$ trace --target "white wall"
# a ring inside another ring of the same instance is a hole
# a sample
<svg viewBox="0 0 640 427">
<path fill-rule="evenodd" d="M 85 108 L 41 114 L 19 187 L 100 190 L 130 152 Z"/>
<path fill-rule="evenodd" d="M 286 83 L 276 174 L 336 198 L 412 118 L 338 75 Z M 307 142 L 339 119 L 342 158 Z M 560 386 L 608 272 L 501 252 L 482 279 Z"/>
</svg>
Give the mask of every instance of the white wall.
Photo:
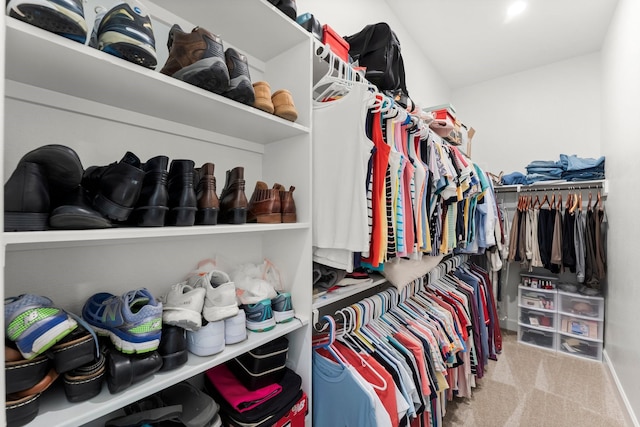
<svg viewBox="0 0 640 427">
<path fill-rule="evenodd" d="M 637 245 L 640 240 L 640 230 L 637 217 L 639 204 L 636 197 L 637 170 L 640 153 L 638 118 L 640 111 L 640 30 L 640 3 L 636 0 L 620 0 L 616 13 L 612 21 L 602 52 L 603 74 L 602 84 L 603 90 L 602 109 L 603 115 L 602 152 L 607 158 L 607 177 L 610 181 L 610 190 L 606 207 L 609 224 L 609 233 L 607 242 L 609 287 L 607 297 L 605 335 L 605 349 L 636 418 L 636 426 L 640 415 L 640 340 L 638 332 L 638 305 L 640 301 L 640 287 L 638 269 L 638 250 Z"/>
<path fill-rule="evenodd" d="M 328 24 L 341 36 L 353 35 L 363 29 L 366 25 L 381 22 L 387 22 L 396 34 L 401 44 L 402 54 L 405 65 L 407 87 L 412 99 L 421 106 L 426 107 L 450 102 L 450 90 L 443 78 L 424 55 L 415 41 L 405 30 L 402 24 L 383 0 L 296 0 L 298 15 L 308 12 L 312 13 L 322 24 Z"/>
<path fill-rule="evenodd" d="M 600 133 L 601 125 L 600 114 L 601 86 L 600 57 L 599 52 L 570 59 L 454 90 L 452 94 L 452 102 L 464 123 L 473 127 L 477 132 L 472 141 L 472 158 L 485 170 L 497 174 L 501 171 L 508 173 L 515 171 L 526 173 L 525 166 L 532 160 L 558 160 L 561 153 L 595 158 L 600 156 Z"/>
</svg>

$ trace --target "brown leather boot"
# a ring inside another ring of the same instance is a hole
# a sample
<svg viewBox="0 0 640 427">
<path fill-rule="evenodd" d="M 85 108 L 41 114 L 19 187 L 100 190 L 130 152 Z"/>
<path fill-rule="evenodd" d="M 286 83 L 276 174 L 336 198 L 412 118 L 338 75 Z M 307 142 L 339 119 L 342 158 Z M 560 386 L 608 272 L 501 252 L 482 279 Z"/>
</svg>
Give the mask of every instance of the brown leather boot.
<svg viewBox="0 0 640 427">
<path fill-rule="evenodd" d="M 237 167 L 226 172 L 226 181 L 220 197 L 220 218 L 219 222 L 233 224 L 242 224 L 246 223 L 247 210 L 248 202 L 245 193 L 244 167 Z"/>
<path fill-rule="evenodd" d="M 219 211 L 219 200 L 216 191 L 216 180 L 214 174 L 215 165 L 212 163 L 205 163 L 201 168 L 197 169 L 195 177 L 197 181 L 195 184 L 198 210 L 197 210 L 195 223 L 198 225 L 216 225 Z"/>
<path fill-rule="evenodd" d="M 259 180 L 256 185 L 248 206 L 247 222 L 270 223 L 278 223 L 282 222 L 282 217 L 280 211 L 280 198 L 278 190 L 268 188 L 267 184 Z"/>
<path fill-rule="evenodd" d="M 229 72 L 226 64 L 222 39 L 218 36 L 200 27 L 194 28 L 191 33 L 186 33 L 176 24 L 171 28 L 168 39 L 169 57 L 160 72 L 217 94 L 220 94 L 228 90 L 230 82 Z"/>
<path fill-rule="evenodd" d="M 282 218 L 282 223 L 294 223 L 297 221 L 296 208 L 295 203 L 293 197 L 293 193 L 296 187 L 292 186 L 290 187 L 289 191 L 286 191 L 284 186 L 278 183 L 275 183 L 273 188 L 277 190 L 280 195 L 280 199 Z"/>
</svg>

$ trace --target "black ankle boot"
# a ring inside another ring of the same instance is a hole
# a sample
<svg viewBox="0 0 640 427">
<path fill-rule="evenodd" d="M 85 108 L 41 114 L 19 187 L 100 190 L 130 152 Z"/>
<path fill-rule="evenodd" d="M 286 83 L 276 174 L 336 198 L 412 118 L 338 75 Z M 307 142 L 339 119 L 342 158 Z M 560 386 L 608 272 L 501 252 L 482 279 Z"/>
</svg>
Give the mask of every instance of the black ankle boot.
<svg viewBox="0 0 640 427">
<path fill-rule="evenodd" d="M 4 231 L 29 231 L 46 230 L 48 225 L 48 218 L 50 211 L 50 202 L 49 187 L 44 168 L 38 164 L 34 163 L 21 161 L 5 184 L 4 189 Z"/>
<path fill-rule="evenodd" d="M 169 214 L 166 222 L 167 225 L 182 226 L 193 226 L 195 222 L 195 217 L 197 209 L 197 205 L 196 196 L 193 184 L 195 163 L 191 160 L 173 160 L 170 167 L 168 179 L 169 207 Z"/>
<path fill-rule="evenodd" d="M 97 229 L 108 228 L 112 226 L 111 222 L 99 212 L 93 209 L 90 194 L 79 184 L 74 190 L 72 190 L 59 201 L 59 205 L 54 207 L 49 218 L 49 224 L 51 228 L 60 229 Z"/>
<path fill-rule="evenodd" d="M 134 154 L 128 151 L 121 161 L 107 166 L 92 166 L 86 170 L 82 179 L 82 185 L 93 195 L 93 207 L 109 218 L 120 221 L 126 221 L 133 210 L 141 192 L 144 178 L 144 172 L 140 167 L 140 159 Z"/>
<path fill-rule="evenodd" d="M 168 174 L 167 170 L 168 166 L 168 156 L 157 156 L 150 159 L 142 165 L 142 169 L 145 173 L 142 189 L 131 218 L 131 224 L 139 226 L 164 226 L 166 213 L 168 212 L 168 193 L 167 182 Z"/>
</svg>

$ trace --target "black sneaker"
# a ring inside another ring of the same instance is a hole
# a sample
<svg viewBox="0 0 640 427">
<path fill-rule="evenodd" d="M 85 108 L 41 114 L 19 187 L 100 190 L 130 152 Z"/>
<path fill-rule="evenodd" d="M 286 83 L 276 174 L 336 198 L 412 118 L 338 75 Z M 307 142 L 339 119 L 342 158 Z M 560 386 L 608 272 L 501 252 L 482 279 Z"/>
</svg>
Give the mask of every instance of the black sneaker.
<svg viewBox="0 0 640 427">
<path fill-rule="evenodd" d="M 154 69 L 158 63 L 155 48 L 155 40 L 150 18 L 139 2 L 130 0 L 130 3 L 121 3 L 108 10 L 100 6 L 96 6 L 96 18 L 89 44 L 90 46 L 147 68 Z"/>
<path fill-rule="evenodd" d="M 255 95 L 252 83 L 250 79 L 249 68 L 247 59 L 245 55 L 241 54 L 232 48 L 228 48 L 225 52 L 225 58 L 230 77 L 230 81 L 229 90 L 224 93 L 224 96 L 247 105 L 253 105 L 255 101 Z"/>
<path fill-rule="evenodd" d="M 6 9 L 8 15 L 12 17 L 78 42 L 85 44 L 87 36 L 87 25 L 85 20 L 82 0 L 40 0 L 36 1 L 20 0 L 9 0 Z"/>
</svg>

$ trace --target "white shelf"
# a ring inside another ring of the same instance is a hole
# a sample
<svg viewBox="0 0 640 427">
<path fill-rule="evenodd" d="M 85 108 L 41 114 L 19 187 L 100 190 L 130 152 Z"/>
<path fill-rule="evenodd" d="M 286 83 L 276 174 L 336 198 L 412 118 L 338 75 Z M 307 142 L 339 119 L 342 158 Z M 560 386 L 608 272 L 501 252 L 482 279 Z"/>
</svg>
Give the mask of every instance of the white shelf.
<svg viewBox="0 0 640 427">
<path fill-rule="evenodd" d="M 588 337 L 583 335 L 573 334 L 572 333 L 559 330 L 558 333 L 561 335 L 568 337 L 576 338 L 581 340 L 593 342 L 597 343 L 601 343 L 604 341 L 601 339 Z"/>
<path fill-rule="evenodd" d="M 337 291 L 328 293 L 317 298 L 313 303 L 313 309 L 317 309 L 331 304 L 360 293 L 384 283 L 387 282 L 387 278 L 375 276 L 371 282 L 364 284 L 353 285 L 347 286 Z"/>
<path fill-rule="evenodd" d="M 522 322 L 518 322 L 518 325 L 523 326 L 530 329 L 534 329 L 542 331 L 550 332 L 554 332 L 556 331 L 555 327 L 551 327 L 537 326 L 529 324 Z"/>
<path fill-rule="evenodd" d="M 59 93 L 87 101 L 91 101 L 178 124 L 261 144 L 266 144 L 310 132 L 309 127 L 298 124 L 210 92 L 152 70 L 134 64 L 103 52 L 59 36 L 12 18 L 6 17 L 6 63 L 5 79 Z M 39 99 L 43 103 L 49 105 L 48 99 Z M 11 96 L 20 96 L 12 92 Z"/>
<path fill-rule="evenodd" d="M 128 227 L 92 230 L 56 230 L 21 232 L 4 232 L 3 239 L 8 251 L 23 250 L 34 248 L 55 247 L 68 247 L 86 244 L 96 245 L 97 244 L 104 245 L 123 242 L 128 240 L 180 238 L 187 237 L 200 237 L 246 233 L 273 232 L 289 230 L 300 230 L 309 229 L 310 225 L 306 223 L 260 224 L 250 224 L 180 227 Z"/>
<path fill-rule="evenodd" d="M 540 312 L 551 313 L 555 314 L 557 311 L 554 309 L 549 309 L 539 308 L 518 304 L 518 307 Z"/>
<path fill-rule="evenodd" d="M 181 367 L 173 371 L 157 373 L 151 377 L 144 380 L 117 394 L 110 394 L 105 383 L 102 392 L 97 396 L 87 401 L 79 403 L 69 403 L 62 391 L 42 395 L 38 415 L 29 426 L 58 427 L 70 427 L 84 424 L 110 413 L 124 406 L 205 371 L 210 368 L 227 361 L 252 349 L 298 329 L 305 325 L 297 318 L 288 323 L 279 324 L 271 331 L 259 333 L 248 332 L 248 339 L 241 343 L 227 346 L 223 352 L 210 357 L 200 357 L 190 354 L 187 363 Z"/>
<path fill-rule="evenodd" d="M 522 285 L 519 285 L 518 288 L 524 290 L 543 293 L 553 294 L 557 293 L 557 289 L 547 289 L 535 288 Z"/>
</svg>

